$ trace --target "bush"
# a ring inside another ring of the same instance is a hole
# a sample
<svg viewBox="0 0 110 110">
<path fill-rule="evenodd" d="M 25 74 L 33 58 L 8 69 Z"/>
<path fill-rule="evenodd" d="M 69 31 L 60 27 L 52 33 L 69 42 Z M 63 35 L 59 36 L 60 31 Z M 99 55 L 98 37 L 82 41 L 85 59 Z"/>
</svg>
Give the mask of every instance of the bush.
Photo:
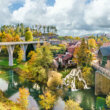
<svg viewBox="0 0 110 110">
<path fill-rule="evenodd" d="M 52 109 L 54 105 L 55 100 L 55 96 L 50 93 L 50 91 L 48 91 L 42 95 L 39 96 L 39 97 L 41 100 L 39 102 L 43 109 L 48 110 Z"/>
<path fill-rule="evenodd" d="M 110 108 L 110 93 L 106 98 L 106 103 L 108 108 Z"/>
<path fill-rule="evenodd" d="M 70 99 L 66 101 L 65 106 L 65 110 L 83 110 L 79 105 L 78 103 Z"/>
<path fill-rule="evenodd" d="M 102 108 L 103 109 L 106 104 L 105 98 L 99 97 L 97 97 L 96 100 L 96 109 Z"/>
</svg>

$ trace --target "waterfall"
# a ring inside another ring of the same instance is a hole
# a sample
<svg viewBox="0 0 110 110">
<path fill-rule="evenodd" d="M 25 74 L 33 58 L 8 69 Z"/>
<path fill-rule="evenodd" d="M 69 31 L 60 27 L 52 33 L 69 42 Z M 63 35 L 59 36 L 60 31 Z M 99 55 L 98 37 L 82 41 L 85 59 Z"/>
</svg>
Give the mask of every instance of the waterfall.
<svg viewBox="0 0 110 110">
<path fill-rule="evenodd" d="M 78 90 L 76 88 L 76 86 L 75 81 L 77 77 L 78 79 L 78 81 L 82 82 L 84 85 L 84 89 L 88 89 L 86 81 L 84 79 L 81 74 L 82 74 L 80 68 L 76 68 L 78 69 L 72 69 L 70 73 L 63 79 L 63 85 L 68 86 L 70 86 L 72 91 Z M 70 81 L 71 81 L 71 82 L 70 83 Z"/>
<path fill-rule="evenodd" d="M 71 82 L 71 90 L 73 91 L 77 90 L 76 87 L 75 82 L 75 78 L 74 76 L 74 81 Z"/>
</svg>

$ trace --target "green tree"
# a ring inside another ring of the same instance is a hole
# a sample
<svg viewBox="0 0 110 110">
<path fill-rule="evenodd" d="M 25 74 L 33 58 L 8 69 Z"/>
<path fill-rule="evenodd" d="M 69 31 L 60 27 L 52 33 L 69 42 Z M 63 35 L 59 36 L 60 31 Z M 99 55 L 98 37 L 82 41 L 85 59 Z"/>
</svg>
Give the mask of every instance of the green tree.
<svg viewBox="0 0 110 110">
<path fill-rule="evenodd" d="M 25 41 L 33 41 L 33 39 L 32 32 L 30 31 L 26 31 L 25 34 Z"/>
</svg>

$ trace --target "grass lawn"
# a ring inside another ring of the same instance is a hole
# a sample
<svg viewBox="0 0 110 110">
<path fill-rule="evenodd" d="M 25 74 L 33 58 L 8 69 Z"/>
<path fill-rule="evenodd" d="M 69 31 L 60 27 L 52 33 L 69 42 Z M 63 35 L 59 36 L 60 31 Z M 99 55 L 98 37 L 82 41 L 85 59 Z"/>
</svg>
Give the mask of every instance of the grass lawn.
<svg viewBox="0 0 110 110">
<path fill-rule="evenodd" d="M 64 69 L 66 68 L 59 70 L 57 71 L 61 73 L 63 78 L 67 77 L 65 76 L 67 75 L 71 72 L 72 68 L 70 68 Z"/>
<path fill-rule="evenodd" d="M 9 66 L 9 64 L 8 57 L 0 57 L 0 66 L 6 68 L 14 68 L 18 67 L 22 68 L 23 66 L 23 64 L 18 64 L 15 58 L 13 61 L 14 62 L 12 67 Z"/>
</svg>

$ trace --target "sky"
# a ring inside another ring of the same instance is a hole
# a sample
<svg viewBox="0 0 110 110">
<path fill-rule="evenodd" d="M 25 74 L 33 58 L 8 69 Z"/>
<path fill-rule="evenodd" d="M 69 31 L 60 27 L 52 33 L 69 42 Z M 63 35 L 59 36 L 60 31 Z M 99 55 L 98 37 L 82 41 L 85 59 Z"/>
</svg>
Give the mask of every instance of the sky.
<svg viewBox="0 0 110 110">
<path fill-rule="evenodd" d="M 88 34 L 101 33 L 109 33 L 110 31 L 110 0 L 0 0 L 0 25 L 5 25 L 12 24 L 23 23 L 26 25 L 32 25 L 36 24 L 41 25 L 54 25 L 57 27 L 59 36 L 60 35 L 64 35 L 64 36 L 68 35 L 75 36 L 79 36 Z"/>
</svg>

